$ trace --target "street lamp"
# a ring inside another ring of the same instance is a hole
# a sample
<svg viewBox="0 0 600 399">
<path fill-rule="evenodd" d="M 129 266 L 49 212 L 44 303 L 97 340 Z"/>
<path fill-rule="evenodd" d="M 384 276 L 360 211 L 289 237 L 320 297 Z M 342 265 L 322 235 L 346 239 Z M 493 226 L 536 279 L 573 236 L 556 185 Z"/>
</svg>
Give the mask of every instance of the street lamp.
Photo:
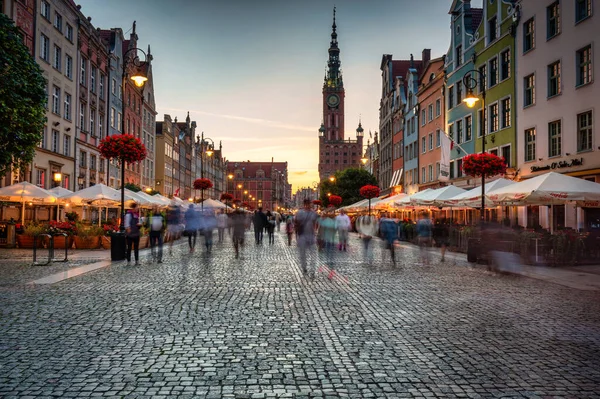
<svg viewBox="0 0 600 399">
<path fill-rule="evenodd" d="M 205 152 L 209 157 L 213 155 L 214 151 L 214 141 L 210 138 L 204 136 L 204 131 L 201 134 L 201 139 L 196 141 L 196 154 L 200 153 L 200 178 L 204 178 L 204 162 L 203 160 Z M 203 211 L 204 190 L 201 190 L 201 210 Z M 205 146 L 205 141 L 208 140 L 212 143 L 210 144 L 206 143 L 206 150 L 204 150 Z"/>
<path fill-rule="evenodd" d="M 474 95 L 473 90 L 477 87 L 481 88 L 482 112 L 482 149 L 481 153 L 485 153 L 485 147 L 486 141 L 485 137 L 487 128 L 486 123 L 486 116 L 485 101 L 486 93 L 485 74 L 478 70 L 472 70 L 463 77 L 463 83 L 467 91 L 465 98 L 463 100 L 469 108 L 473 108 L 479 100 L 478 96 Z M 482 228 L 485 221 L 485 174 L 482 174 L 481 193 L 481 220 Z M 473 74 L 477 75 L 478 79 L 473 78 Z"/>
<path fill-rule="evenodd" d="M 58 172 L 55 172 L 53 175 L 53 180 L 55 184 L 54 187 L 59 187 L 62 180 L 62 173 Z"/>
</svg>

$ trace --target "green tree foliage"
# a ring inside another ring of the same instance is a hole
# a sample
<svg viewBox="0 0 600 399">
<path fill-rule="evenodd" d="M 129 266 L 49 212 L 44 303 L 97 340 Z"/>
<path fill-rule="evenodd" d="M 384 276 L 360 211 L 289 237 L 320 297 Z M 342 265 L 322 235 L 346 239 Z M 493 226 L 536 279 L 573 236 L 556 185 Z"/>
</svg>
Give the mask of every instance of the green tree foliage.
<svg viewBox="0 0 600 399">
<path fill-rule="evenodd" d="M 355 169 L 352 168 L 337 172 L 336 171 L 334 183 L 328 180 L 322 182 L 320 188 L 320 197 L 324 204 L 327 204 L 327 194 L 338 195 L 342 197 L 342 202 L 341 206 L 349 205 L 363 199 L 365 199 L 358 194 L 361 187 L 368 184 L 374 185 L 378 185 L 377 179 L 367 171 L 363 169 Z"/>
<path fill-rule="evenodd" d="M 133 183 L 126 183 L 124 186 L 125 188 L 134 192 L 140 192 L 142 188 Z"/>
<path fill-rule="evenodd" d="M 47 83 L 40 68 L 30 54 L 28 48 L 23 44 L 18 30 L 7 16 L 0 12 L 0 175 L 7 173 L 13 168 L 23 171 L 33 160 L 36 147 L 41 141 L 43 128 L 46 120 L 45 116 L 47 96 L 45 90 Z"/>
</svg>

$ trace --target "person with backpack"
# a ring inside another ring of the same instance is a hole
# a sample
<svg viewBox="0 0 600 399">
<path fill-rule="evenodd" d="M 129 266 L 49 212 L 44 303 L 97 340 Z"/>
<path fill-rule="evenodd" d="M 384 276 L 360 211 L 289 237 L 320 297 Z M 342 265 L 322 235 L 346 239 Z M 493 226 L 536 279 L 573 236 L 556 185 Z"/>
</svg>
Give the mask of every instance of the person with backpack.
<svg viewBox="0 0 600 399">
<path fill-rule="evenodd" d="M 133 249 L 135 261 L 135 266 L 139 265 L 139 253 L 140 231 L 142 225 L 139 212 L 137 208 L 137 203 L 133 202 L 130 210 L 128 210 L 125 216 L 124 225 L 126 233 L 126 253 L 127 265 L 130 265 L 131 261 L 131 254 Z"/>
<path fill-rule="evenodd" d="M 267 220 L 266 227 L 267 235 L 268 233 L 269 244 L 274 244 L 274 231 L 276 224 L 276 218 L 274 214 L 273 214 L 268 210 L 267 210 L 266 214 Z"/>
<path fill-rule="evenodd" d="M 158 263 L 162 263 L 163 249 L 163 235 L 166 229 L 166 216 L 160 212 L 158 206 L 155 205 L 149 215 L 146 222 L 149 229 L 149 235 L 152 257 Z M 159 247 L 156 250 L 155 247 Z"/>
</svg>

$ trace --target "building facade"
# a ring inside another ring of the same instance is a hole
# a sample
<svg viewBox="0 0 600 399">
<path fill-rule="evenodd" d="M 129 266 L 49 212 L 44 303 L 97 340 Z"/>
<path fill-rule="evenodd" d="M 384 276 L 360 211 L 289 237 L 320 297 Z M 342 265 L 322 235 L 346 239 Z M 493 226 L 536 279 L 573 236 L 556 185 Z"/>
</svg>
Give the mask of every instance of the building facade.
<svg viewBox="0 0 600 399">
<path fill-rule="evenodd" d="M 175 138 L 179 133 L 176 125 L 168 114 L 164 114 L 163 121 L 156 122 L 156 129 L 155 134 L 156 140 L 155 151 L 156 149 L 155 164 L 155 190 L 159 191 L 162 195 L 172 197 L 174 193 L 174 183 L 173 172 L 175 168 L 174 147 Z"/>
<path fill-rule="evenodd" d="M 600 124 L 597 112 L 600 108 L 600 85 L 595 80 L 600 62 L 595 46 L 600 38 L 598 27 L 599 19 L 597 13 L 598 1 L 589 0 L 572 2 L 523 0 L 518 3 L 516 12 L 520 14 L 519 23 L 516 35 L 517 77 L 518 86 L 516 111 L 518 122 L 517 148 L 518 178 L 525 179 L 553 171 L 600 183 Z M 577 228 L 587 227 L 587 220 L 600 218 L 600 213 L 597 208 L 581 208 L 576 211 L 572 206 L 554 206 L 554 219 L 560 225 Z M 547 227 L 551 216 L 549 207 L 529 207 L 520 209 L 519 224 L 533 226 L 537 224 Z"/>
<path fill-rule="evenodd" d="M 404 182 L 404 192 L 408 194 L 413 194 L 418 191 L 420 182 L 422 178 L 419 173 L 419 158 L 420 148 L 419 135 L 420 117 L 419 100 L 417 96 L 419 83 L 420 72 L 414 67 L 414 63 L 411 63 L 411 67 L 407 71 L 408 75 L 406 85 L 406 102 L 403 106 L 404 126 L 403 136 L 405 152 L 404 163 L 405 172 L 408 178 Z"/>
<path fill-rule="evenodd" d="M 476 55 L 475 46 L 478 36 L 478 29 L 483 17 L 483 9 L 471 7 L 470 1 L 464 0 L 455 0 L 449 11 L 451 18 L 451 43 L 445 58 L 446 77 L 444 102 L 445 126 L 441 134 L 447 134 L 455 144 L 450 152 L 449 179 L 452 184 L 465 188 L 473 188 L 478 184 L 476 179 L 463 175 L 462 168 L 462 158 L 466 155 L 475 153 L 475 131 L 479 121 L 476 109 L 469 108 L 462 102 L 465 92 L 463 81 L 465 76 L 474 69 L 473 59 Z"/>
<path fill-rule="evenodd" d="M 14 21 L 16 26 L 20 31 L 22 36 L 23 42 L 30 51 L 31 56 L 35 56 L 35 45 L 36 31 L 35 24 L 36 12 L 39 5 L 36 0 L 4 0 L 0 2 L 0 12 L 6 15 Z"/>
<path fill-rule="evenodd" d="M 288 181 L 288 167 L 287 162 L 274 162 L 272 159 L 271 162 L 250 162 L 228 161 L 227 166 L 227 174 L 230 174 L 234 177 L 227 179 L 227 191 L 242 203 L 247 203 L 248 207 L 252 209 L 262 207 L 264 211 L 270 210 L 276 211 L 289 205 L 289 196 L 291 188 Z"/>
<path fill-rule="evenodd" d="M 441 135 L 445 128 L 445 117 L 443 100 L 445 89 L 445 70 L 444 72 L 445 57 L 440 57 L 430 61 L 424 68 L 420 78 L 420 85 L 417 95 L 419 101 L 420 117 L 420 124 L 418 138 L 420 145 L 419 164 L 421 169 L 425 168 L 425 178 L 420 181 L 418 188 L 419 191 L 429 188 L 437 188 L 439 184 L 441 153 Z"/>
<path fill-rule="evenodd" d="M 150 189 L 156 189 L 155 173 L 156 157 L 156 137 L 155 133 L 156 123 L 156 105 L 154 93 L 153 78 L 150 46 L 148 46 L 147 54 L 148 60 L 144 64 L 144 68 L 148 79 L 142 89 L 142 135 L 141 140 L 147 150 L 147 156 L 141 163 L 141 188 L 145 190 Z"/>
<path fill-rule="evenodd" d="M 344 112 L 345 92 L 341 69 L 340 52 L 337 39 L 335 12 L 334 8 L 333 23 L 329 51 L 329 60 L 322 90 L 323 102 L 322 101 L 323 117 L 319 132 L 319 163 L 318 168 L 320 180 L 327 179 L 337 171 L 349 168 L 360 168 L 363 146 L 363 136 L 357 134 L 356 140 L 345 139 L 344 122 Z"/>
<path fill-rule="evenodd" d="M 193 174 L 193 180 L 200 178 L 209 178 L 214 186 L 204 192 L 204 198 L 211 198 L 219 201 L 221 195 L 227 190 L 226 182 L 227 176 L 227 162 L 223 155 L 222 142 L 216 147 L 213 140 L 205 136 L 203 131 L 201 136 L 196 138 L 194 146 L 193 165 L 194 165 Z"/>
</svg>

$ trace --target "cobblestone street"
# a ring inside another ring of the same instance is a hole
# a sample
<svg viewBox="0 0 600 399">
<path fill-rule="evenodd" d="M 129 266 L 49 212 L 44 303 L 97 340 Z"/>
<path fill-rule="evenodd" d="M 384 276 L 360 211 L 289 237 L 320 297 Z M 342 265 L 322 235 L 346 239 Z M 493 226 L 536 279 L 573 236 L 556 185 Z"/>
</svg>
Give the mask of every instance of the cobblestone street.
<svg viewBox="0 0 600 399">
<path fill-rule="evenodd" d="M 436 251 L 429 266 L 420 265 L 418 248 L 401 246 L 396 267 L 376 240 L 374 265 L 364 264 L 359 240 L 353 236 L 349 253 L 336 252 L 334 261 L 338 274 L 331 281 L 322 265 L 314 280 L 302 275 L 295 246 L 288 247 L 283 234 L 277 232 L 275 245 L 256 246 L 249 232 L 241 258 L 236 260 L 230 240 L 215 246 L 211 254 L 204 254 L 201 238 L 193 255 L 182 240 L 170 256 L 166 245 L 164 264 L 152 263 L 148 253 L 143 254 L 141 266 L 127 266 L 122 262 L 50 285 L 28 285 L 7 276 L 0 286 L 0 397 L 107 397 L 292 398 L 311 397 L 390 398 L 418 397 L 519 398 L 600 398 L 600 293 L 578 290 L 527 278 L 494 274 L 453 259 L 442 263 Z"/>
</svg>

